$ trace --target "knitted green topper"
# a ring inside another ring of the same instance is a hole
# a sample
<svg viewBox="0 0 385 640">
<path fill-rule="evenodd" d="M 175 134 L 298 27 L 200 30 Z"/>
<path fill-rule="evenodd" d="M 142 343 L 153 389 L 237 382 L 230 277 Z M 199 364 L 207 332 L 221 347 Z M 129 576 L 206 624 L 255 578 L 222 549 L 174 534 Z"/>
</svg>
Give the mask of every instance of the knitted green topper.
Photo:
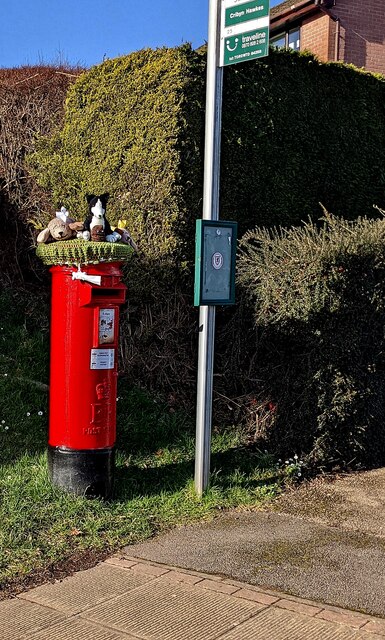
<svg viewBox="0 0 385 640">
<path fill-rule="evenodd" d="M 87 241 L 80 239 L 61 241 L 46 244 L 38 244 L 36 252 L 37 256 L 42 260 L 45 265 L 65 265 L 94 264 L 102 262 L 122 262 L 127 260 L 133 252 L 132 246 L 116 242 L 97 242 Z"/>
</svg>

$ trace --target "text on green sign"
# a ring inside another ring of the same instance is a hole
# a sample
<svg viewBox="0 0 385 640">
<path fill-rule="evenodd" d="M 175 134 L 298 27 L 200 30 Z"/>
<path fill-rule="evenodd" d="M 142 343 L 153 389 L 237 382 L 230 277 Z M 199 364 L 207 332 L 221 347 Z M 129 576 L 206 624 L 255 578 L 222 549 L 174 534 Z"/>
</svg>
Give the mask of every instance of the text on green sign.
<svg viewBox="0 0 385 640">
<path fill-rule="evenodd" d="M 267 16 L 269 13 L 269 4 L 268 0 L 253 0 L 233 7 L 227 8 L 225 11 L 225 27 L 226 27 Z"/>
</svg>

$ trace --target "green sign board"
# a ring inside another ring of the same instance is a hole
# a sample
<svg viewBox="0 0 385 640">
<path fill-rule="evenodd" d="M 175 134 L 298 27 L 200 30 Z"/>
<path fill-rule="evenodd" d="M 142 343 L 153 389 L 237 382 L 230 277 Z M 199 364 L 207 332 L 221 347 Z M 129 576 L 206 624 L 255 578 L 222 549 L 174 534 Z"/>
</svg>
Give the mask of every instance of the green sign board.
<svg viewBox="0 0 385 640">
<path fill-rule="evenodd" d="M 194 290 L 194 305 L 226 305 L 235 304 L 235 265 L 237 230 L 237 223 L 225 221 L 196 220 L 196 227 L 195 285 Z"/>
<path fill-rule="evenodd" d="M 266 56 L 268 55 L 269 39 L 269 0 L 250 0 L 246 1 L 238 0 L 222 0 L 221 30 L 220 39 L 220 66 L 226 66 Z"/>
<path fill-rule="evenodd" d="M 268 55 L 269 37 L 269 32 L 268 28 L 264 28 L 225 38 L 223 62 L 225 66 L 242 62 L 256 58 L 263 57 Z"/>
<path fill-rule="evenodd" d="M 253 0 L 248 2 L 225 8 L 225 27 L 230 27 L 233 25 L 238 24 L 268 16 L 269 14 L 269 0 Z"/>
</svg>

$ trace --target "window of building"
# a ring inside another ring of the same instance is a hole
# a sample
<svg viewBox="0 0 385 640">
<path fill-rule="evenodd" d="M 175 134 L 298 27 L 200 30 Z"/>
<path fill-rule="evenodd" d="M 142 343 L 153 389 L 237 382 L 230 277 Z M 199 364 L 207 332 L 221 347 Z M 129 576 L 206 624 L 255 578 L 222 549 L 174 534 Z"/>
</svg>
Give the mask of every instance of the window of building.
<svg viewBox="0 0 385 640">
<path fill-rule="evenodd" d="M 293 29 L 288 32 L 288 48 L 298 51 L 300 50 L 300 30 L 301 29 L 297 28 Z"/>
<path fill-rule="evenodd" d="M 272 47 L 279 48 L 285 48 L 286 46 L 286 38 L 284 33 L 275 36 L 270 39 L 270 44 Z"/>
<path fill-rule="evenodd" d="M 300 50 L 300 29 L 299 27 L 283 32 L 282 32 L 274 36 L 270 39 L 270 44 L 272 47 L 290 49 L 298 51 Z"/>
</svg>

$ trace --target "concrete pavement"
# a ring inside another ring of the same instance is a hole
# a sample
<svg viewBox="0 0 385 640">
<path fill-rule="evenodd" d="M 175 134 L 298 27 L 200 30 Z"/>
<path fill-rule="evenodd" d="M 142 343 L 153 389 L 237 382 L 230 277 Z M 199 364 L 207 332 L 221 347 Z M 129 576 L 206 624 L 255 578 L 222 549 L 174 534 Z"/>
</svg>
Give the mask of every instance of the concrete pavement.
<svg viewBox="0 0 385 640">
<path fill-rule="evenodd" d="M 215 518 L 212 522 L 176 528 L 147 542 L 127 547 L 127 553 L 151 561 L 223 575 L 269 589 L 274 589 L 327 604 L 385 617 L 385 468 L 373 471 L 345 476 L 331 482 L 329 478 L 322 478 L 285 493 L 272 505 L 268 505 L 264 511 L 250 512 L 231 511 Z"/>
<path fill-rule="evenodd" d="M 385 551 L 384 540 L 372 536 L 350 532 L 312 522 L 287 514 L 261 512 L 239 513 L 229 512 L 209 522 L 174 529 L 149 541 L 126 548 L 126 552 L 140 558 L 185 568 L 219 574 L 269 589 L 275 589 L 301 597 L 385 617 Z"/>
<path fill-rule="evenodd" d="M 120 554 L 88 570 L 80 572 L 59 582 L 38 587 L 0 604 L 0 640 L 218 640 L 372 640 L 385 638 L 385 621 L 371 616 L 347 611 L 249 585 L 219 576 L 177 569 Z"/>
</svg>

